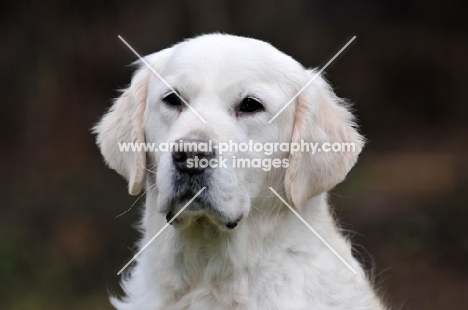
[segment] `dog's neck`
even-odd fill
[[[235,299],[240,303],[248,288],[248,281],[249,277],[269,254],[268,244],[274,240],[278,242],[277,237],[285,240],[279,243],[287,252],[290,245],[293,249],[298,232],[285,227],[295,227],[285,222],[293,220],[298,228],[303,230],[305,226],[300,224],[292,212],[275,196],[255,198],[252,202],[253,207],[248,217],[243,220],[234,231],[224,231],[204,217],[192,220],[190,224],[182,229],[170,226],[162,233],[167,234],[164,238],[154,240],[159,251],[151,253],[151,264],[157,267],[159,276],[167,286],[164,290],[174,300],[178,300],[196,287],[203,285],[209,285],[212,291],[216,291],[220,294],[232,293]],[[307,214],[312,214],[323,222],[329,218],[328,206],[325,210],[310,210]],[[145,220],[157,218],[162,226],[161,214],[157,215],[149,209]],[[230,282],[230,287],[218,287],[220,279],[236,279]],[[144,240],[148,240],[155,235],[154,231],[146,231]],[[313,200],[324,200],[325,196],[315,197],[307,208],[314,208]],[[232,253],[244,253],[244,255],[232,255]],[[151,227],[148,222],[143,227]],[[147,208],[151,208],[151,204],[147,204]],[[322,202],[315,205],[324,205]]]

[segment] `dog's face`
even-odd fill
[[[190,223],[190,219],[205,216],[222,229],[233,230],[241,220],[249,215],[253,198],[269,194],[268,185],[286,192],[288,199],[297,208],[302,207],[309,198],[329,189],[342,180],[356,160],[363,142],[353,127],[352,116],[333,94],[327,84],[319,77],[306,89],[272,122],[267,122],[282,109],[314,75],[313,71],[307,70],[294,60],[268,44],[257,40],[218,34],[199,37],[146,57],[147,61],[160,77],[146,66],[141,64],[130,85],[95,129],[101,150],[109,165],[128,179],[130,194],[138,194],[145,183],[158,196],[155,208],[169,219],[203,188],[201,193],[187,208],[179,225]],[[243,152],[241,156],[233,149],[221,154],[216,147],[219,143],[288,143],[302,140],[309,142],[344,142],[356,144],[356,150],[347,153],[295,154],[277,150],[270,155],[255,151]],[[175,149],[173,145],[169,151],[149,152],[120,152],[118,142],[151,142],[157,147],[162,144],[175,143],[181,146],[187,143],[201,144],[209,141],[214,148],[204,152],[189,152]],[[268,170],[257,168],[234,168],[235,160],[241,157],[245,159],[287,159],[290,165]],[[224,160],[225,166],[198,168],[189,167],[186,160],[197,158]]]

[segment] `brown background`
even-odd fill
[[[249,36],[268,41],[308,66],[321,67],[355,34],[358,39],[325,71],[337,93],[353,102],[363,132],[369,141],[358,163],[345,182],[332,191],[330,196],[340,222],[356,244],[356,254],[374,273],[376,281],[389,302],[398,309],[466,309],[468,302],[468,181],[467,147],[468,73],[468,30],[466,2],[436,1],[231,1],[85,1],[49,0],[2,2],[0,13],[0,83],[1,87],[0,122],[0,202],[0,309],[109,309],[107,293],[119,293],[116,273],[131,256],[130,247],[138,236],[132,226],[137,222],[141,201],[125,216],[115,218],[136,200],[126,194],[126,184],[116,173],[106,168],[89,131],[119,93],[115,91],[129,82],[131,70],[127,65],[136,59],[117,37],[122,34],[142,55],[155,52],[187,37],[217,31]]]

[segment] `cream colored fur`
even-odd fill
[[[218,142],[225,141],[291,142],[303,140],[311,142],[353,142],[357,146],[355,152],[310,154],[277,152],[270,156],[262,154],[243,154],[252,158],[290,158],[289,169],[215,169],[207,188],[214,202],[211,211],[195,212],[184,211],[136,260],[136,264],[126,271],[122,283],[126,296],[111,299],[116,309],[149,310],[200,310],[375,309],[384,309],[359,263],[352,255],[351,244],[337,227],[329,209],[326,192],[342,181],[355,163],[363,145],[363,140],[356,130],[352,115],[342,101],[336,97],[328,84],[320,76],[271,124],[266,123],[316,74],[265,42],[230,35],[212,34],[198,37],[146,57],[151,66],[206,120],[206,125],[188,108],[178,111],[164,104],[161,99],[170,90],[145,66],[140,64],[129,86],[95,128],[97,140],[107,164],[128,180],[130,194],[135,195],[147,188],[145,208],[141,226],[143,233],[140,247],[146,244],[166,223],[169,194],[174,188],[171,177],[174,172],[170,153],[119,153],[117,142],[170,142],[183,137],[211,139]],[[359,273],[354,274],[269,190],[269,186],[275,188],[324,239]],[[245,117],[235,114],[235,106],[248,95],[261,99],[266,111]],[[242,216],[235,230],[227,230],[222,222]],[[231,161],[236,153],[227,153]]]

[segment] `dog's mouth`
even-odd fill
[[[238,225],[242,218],[242,216],[237,219],[233,221],[227,221],[222,223],[224,227],[228,229],[229,230],[234,230]],[[175,215],[176,215],[173,211],[169,211],[166,215],[166,220],[171,226],[176,220]],[[188,211],[191,212],[193,211]]]
[[[209,186],[205,185],[198,190],[197,182],[193,182],[189,183],[182,183],[185,184],[177,189],[169,201],[166,216],[166,221],[170,224],[176,224],[173,226],[185,226],[182,224],[189,222],[194,219],[207,218],[218,226],[231,230],[235,229],[238,225],[242,218],[242,215],[237,218],[231,219],[222,214],[216,206]],[[204,186],[205,188],[203,191],[199,192]],[[183,212],[179,213],[183,207]],[[196,196],[198,192],[200,194]]]
[[[192,225],[213,225],[219,229],[226,231],[231,231],[237,228],[245,214],[236,208],[241,202],[230,200],[229,197],[235,197],[231,193],[221,194],[208,185],[203,186],[199,189],[192,184],[184,187],[180,187],[168,195],[161,196],[167,198],[160,201],[161,205],[160,211],[165,215],[167,223],[172,225],[178,229],[184,229]]]

